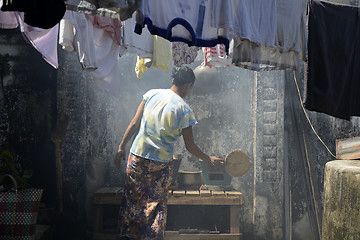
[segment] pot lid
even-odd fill
[[[225,166],[224,166],[227,173],[232,177],[239,177],[243,175],[248,171],[249,171],[252,166],[252,162],[250,158],[243,150],[238,149],[230,152],[225,158]]]

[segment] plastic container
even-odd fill
[[[230,185],[231,183],[231,177],[226,171],[224,167],[225,166],[219,166],[215,167],[201,160],[200,159],[200,163],[202,171],[202,175],[203,183],[207,185]]]

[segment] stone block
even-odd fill
[[[277,131],[277,125],[273,124],[264,124],[264,134],[267,135],[276,135]]]
[[[264,113],[265,112],[276,112],[277,110],[277,101],[275,100],[264,100],[262,105]]]
[[[355,240],[360,239],[360,160],[335,160],[327,163],[325,167],[324,198],[323,223],[322,226],[322,240],[340,240],[338,239]]]
[[[276,112],[264,112],[264,124],[276,124],[276,116],[277,116]]]

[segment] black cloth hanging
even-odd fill
[[[351,116],[360,116],[360,17],[358,14],[358,8],[325,2],[317,1],[311,1],[308,22],[308,59],[305,83],[305,106],[308,110],[320,112],[339,118],[349,120]]]
[[[1,9],[3,11],[13,11],[24,12],[24,22],[31,26],[40,28],[44,29],[48,29],[54,27],[62,19],[64,15],[66,10],[66,6],[63,0],[4,0]]]
[[[31,3],[31,1],[29,0],[3,0],[3,4],[1,7],[1,11],[13,11],[24,12],[28,10]]]

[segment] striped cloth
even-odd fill
[[[213,67],[228,67],[231,65],[231,61],[230,57],[226,54],[225,49],[225,45],[223,44],[219,44],[214,47],[207,47],[203,48],[204,53],[204,57],[205,59],[203,64],[204,66]]]

